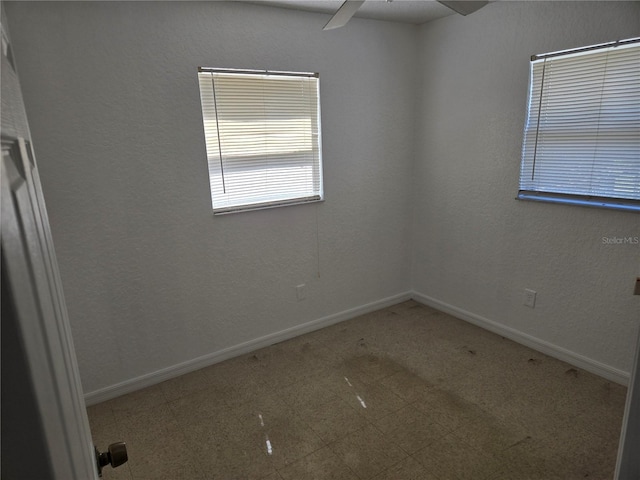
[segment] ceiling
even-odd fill
[[[399,22],[415,24],[420,24],[443,17],[454,14],[452,10],[434,0],[367,0],[356,12],[355,17]],[[344,0],[250,0],[249,3],[274,6],[278,7],[324,13],[332,15],[338,10]]]

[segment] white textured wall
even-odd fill
[[[530,54],[640,35],[638,2],[495,2],[467,17],[454,15],[420,27],[354,19],[347,28],[322,33],[327,16],[258,6],[209,2],[9,3],[7,10],[72,323],[85,391],[95,391],[292,327],[410,290],[453,308],[484,318],[623,372],[629,370],[638,320],[638,297],[630,297],[633,277],[640,273],[638,245],[602,245],[602,236],[640,236],[640,216],[628,213],[515,201]],[[320,71],[326,199],[324,203],[217,217],[211,216],[196,73],[197,65]],[[522,306],[523,288],[539,291],[535,310]],[[296,303],[294,285],[307,283],[308,299]]]
[[[603,245],[602,237],[640,236],[639,214],[514,200],[518,187],[520,153],[526,106],[529,57],[533,54],[571,48],[640,35],[640,2],[495,2],[467,17],[451,16],[420,27],[421,98],[414,189],[413,289],[429,298],[515,330],[623,372],[629,372],[640,315],[639,297],[632,296],[634,278],[640,271],[640,245]],[[523,306],[523,291],[526,287],[539,292],[534,310]]]
[[[50,218],[85,392],[91,392],[313,320],[409,291],[410,179],[414,151],[413,132],[417,27],[355,19],[346,29],[322,33],[327,16],[266,7],[216,2],[15,2],[6,6]],[[320,72],[326,199],[324,203],[212,217],[196,67],[201,66],[308,71]],[[307,284],[307,299],[297,303],[294,285]]]

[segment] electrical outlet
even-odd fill
[[[296,286],[296,290],[297,300],[300,301],[304,300],[306,297],[306,287],[305,283],[300,285]]]
[[[537,292],[533,290],[528,289],[524,289],[524,305],[534,309],[535,305],[535,304]]]

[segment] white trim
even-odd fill
[[[93,405],[176,377],[277,343],[368,313],[411,299],[411,292],[405,292],[399,294],[298,325],[230,347],[172,366],[97,390],[85,394],[84,398],[87,405]]]
[[[621,385],[628,385],[630,377],[629,373],[602,363],[561,347],[473,313],[420,293],[414,291],[411,299],[437,309],[516,342],[585,370]]]
[[[622,385],[628,385],[630,376],[629,372],[623,371],[532,336],[447,303],[414,291],[402,293],[324,317],[230,347],[169,367],[84,394],[86,405],[93,405],[191,372],[256,350],[283,341],[368,313],[411,299],[432,307],[521,344]]]

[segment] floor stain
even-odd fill
[[[549,454],[552,442],[539,437],[538,433],[522,431],[522,425],[519,421],[511,425],[494,412],[487,410],[462,394],[447,388],[448,379],[442,377],[426,378],[423,373],[419,373],[383,353],[351,356],[343,361],[343,365],[353,372],[358,370],[366,375],[374,374],[377,379],[399,374],[403,380],[393,391],[400,397],[407,394],[403,389],[425,392],[424,404],[429,406],[422,411],[434,422],[449,429],[469,444],[486,453],[488,457],[482,457],[484,462],[491,458],[517,458],[519,463],[532,469],[530,473],[537,475],[548,470]],[[574,473],[580,477],[590,478],[594,472],[587,472],[588,465],[575,465]],[[368,408],[376,408],[375,398],[362,397]],[[543,363],[542,359],[532,357],[527,360],[528,364],[537,365]],[[565,371],[567,375],[578,376],[579,371],[573,367]],[[475,356],[475,351],[464,345],[461,349]],[[523,420],[530,414],[523,410]],[[482,471],[486,464],[476,466]]]
[[[528,435],[527,436],[520,440],[507,447],[507,449],[511,448],[516,447],[532,440],[532,437]]]

